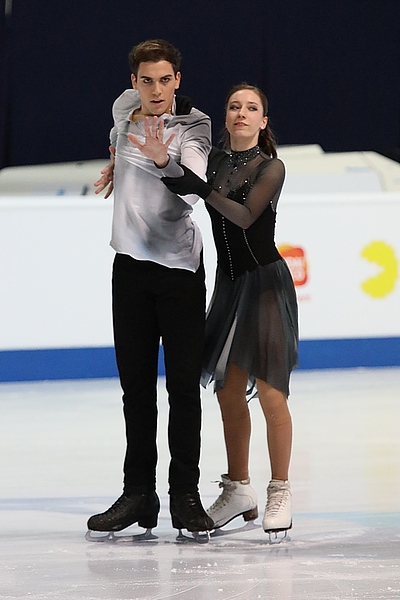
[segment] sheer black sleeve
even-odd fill
[[[214,189],[206,199],[206,202],[229,220],[243,229],[246,229],[253,224],[270,204],[275,212],[285,176],[285,168],[283,162],[279,159],[270,159],[264,166],[250,190],[244,203],[244,205],[232,200]]]

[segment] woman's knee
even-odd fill
[[[223,421],[240,420],[247,417],[249,413],[248,405],[246,399],[245,394],[240,394],[234,391],[230,392],[224,388],[224,390],[218,391],[217,396]]]
[[[261,390],[259,388],[259,400],[265,417],[268,423],[273,424],[282,425],[290,422],[291,418],[286,395],[280,391],[268,386]]]

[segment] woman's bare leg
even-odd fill
[[[262,380],[257,380],[257,386],[260,403],[266,420],[267,430],[267,439],[271,469],[271,479],[286,481],[288,476],[292,445],[292,421],[286,397],[284,393],[272,387]]]
[[[253,521],[258,517],[257,495],[255,491],[250,485],[248,464],[249,458],[249,447],[251,428],[250,415],[246,399],[246,390],[248,378],[248,374],[234,365],[229,365],[224,387],[217,393],[221,411],[224,430],[228,467],[228,475],[222,475],[222,493],[210,507],[207,512],[214,522],[215,528],[221,528],[239,515],[243,516],[244,521]]]
[[[248,467],[249,459],[249,448],[251,428],[251,423],[249,410],[246,398],[246,390],[248,378],[248,374],[232,363],[228,368],[226,379],[224,387],[217,392],[218,401],[220,406],[223,424],[228,466],[228,477],[233,481],[237,481],[246,480],[249,476],[249,471]]]

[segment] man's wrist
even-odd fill
[[[167,158],[163,160],[165,161],[158,162],[154,161],[155,166],[159,169],[163,169],[164,168],[168,165],[170,158],[169,154],[168,156],[167,154]]]

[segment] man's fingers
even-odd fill
[[[152,136],[157,138],[158,136],[157,117],[158,116],[153,116],[152,120],[151,129],[151,134]]]
[[[147,117],[145,117],[144,122],[144,128],[145,136],[147,137],[151,135],[150,125],[149,122],[149,118]]]
[[[139,148],[139,149],[143,147],[143,143],[142,145],[137,138],[132,134],[128,134],[128,138],[135,146]]]
[[[162,142],[163,142],[164,132],[164,120],[162,119],[159,124],[158,129],[158,139]]]
[[[164,145],[167,147],[168,147],[174,138],[176,134],[174,133],[172,134],[171,134],[169,138],[167,140]]]
[[[113,182],[110,182],[109,187],[106,194],[105,194],[104,198],[106,199],[112,194],[113,190]]]

